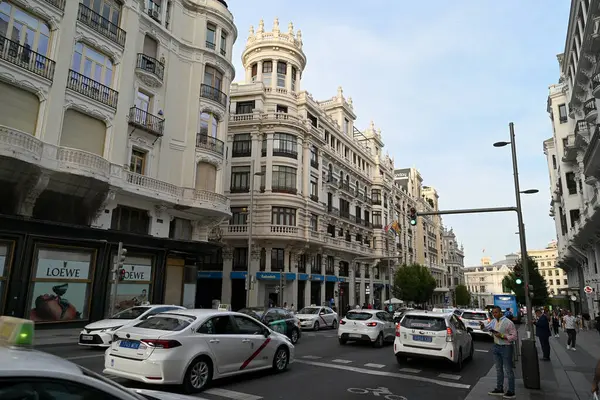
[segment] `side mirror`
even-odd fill
[[[325,313],[326,312],[322,311],[318,314],[323,315],[325,315]]]
[[[265,338],[268,338],[269,337],[271,332],[270,331],[269,329],[265,329],[263,332],[263,336],[264,334]]]

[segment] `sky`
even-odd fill
[[[361,130],[367,129],[371,119],[381,129],[386,150],[395,160],[396,168],[415,167],[420,171],[425,185],[435,187],[440,195],[440,209],[514,206],[515,202],[510,147],[493,148],[493,142],[509,140],[508,122],[515,123],[521,189],[536,188],[539,194],[521,196],[528,249],[545,248],[557,235],[550,215],[550,185],[546,159],[543,152],[543,141],[552,136],[552,127],[546,108],[549,85],[558,82],[559,70],[556,55],[563,51],[571,1],[527,0],[507,0],[499,2],[468,0],[414,2],[395,0],[262,0],[258,3],[246,0],[227,0],[239,31],[233,55],[237,82],[244,79],[241,57],[251,24],[256,29],[261,18],[265,20],[265,30],[270,32],[275,17],[279,18],[281,31],[286,31],[289,22],[302,31],[303,48],[308,60],[302,79],[302,88],[320,100],[330,99],[342,85],[345,96],[352,97],[357,119],[355,125]],[[493,261],[502,260],[505,255],[520,250],[515,213],[444,215],[444,225],[452,228],[465,249],[465,265],[479,265],[482,256],[491,257]]]

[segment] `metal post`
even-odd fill
[[[117,293],[119,278],[119,261],[123,248],[123,243],[119,241],[118,246],[118,250],[116,255],[113,261],[113,281],[110,305],[109,306],[109,317],[112,317],[114,314],[114,310],[118,292]]]
[[[254,197],[255,165],[255,160],[252,160],[250,175],[250,203],[248,207],[247,213],[248,219],[248,239],[247,262],[246,290],[246,307],[250,307],[250,296],[252,280],[251,277],[252,248],[253,236],[253,219]]]
[[[281,271],[280,273],[279,286],[279,293],[278,297],[279,301],[279,307],[283,307],[283,289],[284,285],[283,284],[285,276],[285,271]]]

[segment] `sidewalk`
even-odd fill
[[[515,370],[517,399],[577,400],[591,400],[591,384],[595,367],[600,355],[600,336],[597,331],[580,331],[577,336],[577,351],[566,350],[567,334],[561,330],[561,338],[550,338],[551,349],[550,362],[540,361],[541,390],[526,389],[523,383],[520,356]],[[465,400],[478,400],[490,397],[486,394],[496,386],[496,374],[495,367],[492,367],[488,374],[477,382]],[[526,337],[525,325],[520,325],[518,334],[521,338]],[[537,340],[538,356],[541,357],[541,349]]]
[[[81,328],[70,328],[66,329],[58,329],[36,330],[34,334],[34,342],[36,347],[41,346],[64,345],[70,344],[73,345],[77,345],[80,331],[81,333]]]

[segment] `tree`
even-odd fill
[[[471,296],[471,295],[466,286],[461,284],[462,285],[457,285],[455,289],[455,301],[457,306],[465,306],[470,304]]]
[[[549,299],[547,285],[545,280],[539,272],[537,262],[529,256],[528,258],[529,284],[533,286],[532,306],[542,306],[547,305]],[[520,284],[515,283],[517,278],[514,272],[511,272],[503,278],[502,284],[506,291],[512,292],[516,295],[518,304],[526,304],[525,296],[524,281]],[[522,268],[521,264],[521,260],[519,260],[515,268]]]
[[[412,302],[418,304],[426,303],[431,297],[436,287],[436,282],[427,267],[417,264],[405,265],[397,269],[394,276],[394,282],[392,290],[395,297],[407,302]]]

